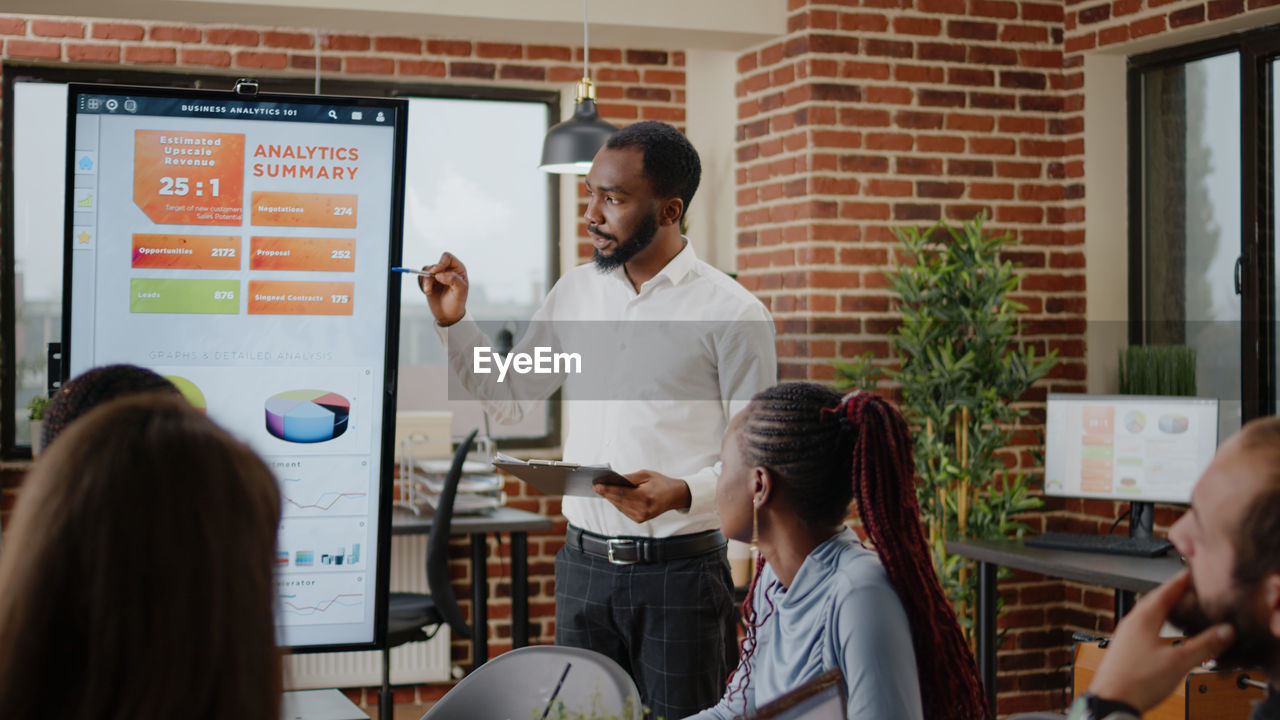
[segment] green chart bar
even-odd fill
[[[131,280],[130,313],[219,314],[239,314],[240,280],[208,280],[135,278]]]

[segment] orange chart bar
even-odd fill
[[[355,271],[355,238],[264,237],[255,236],[250,239],[250,270],[320,271],[351,272]]]
[[[252,192],[251,224],[257,226],[351,228],[355,228],[357,220],[357,194],[292,193],[288,192]]]
[[[348,282],[249,281],[248,314],[283,315],[352,315],[354,283]]]
[[[142,268],[214,270],[239,270],[241,266],[240,254],[241,238],[237,236],[219,236],[152,234],[133,234],[132,268]]]

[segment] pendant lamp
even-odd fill
[[[586,174],[590,169],[594,156],[612,134],[617,131],[616,127],[600,119],[595,102],[595,90],[588,73],[589,50],[587,16],[587,0],[584,0],[584,45],[583,78],[578,84],[575,111],[571,118],[552,127],[545,136],[540,169],[546,172],[558,174]]]

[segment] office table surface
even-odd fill
[[[1148,558],[1090,552],[1028,548],[1020,541],[969,540],[961,542],[948,542],[946,547],[949,553],[1000,566],[1023,570],[1085,583],[1135,592],[1147,592],[1174,576],[1183,566],[1177,554]]]
[[[1029,548],[1020,540],[970,540],[946,543],[947,552],[980,562],[976,603],[980,609],[975,624],[977,639],[977,663],[989,704],[994,708],[997,701],[997,567],[1007,567],[1059,578],[1116,589],[1117,622],[1125,605],[1132,604],[1132,596],[1125,597],[1128,593],[1147,592],[1175,575],[1182,567],[1180,559],[1175,555],[1153,557],[1138,557],[1091,552]]]
[[[341,692],[335,689],[288,691],[283,694],[281,720],[368,720],[369,715],[361,710]]]
[[[518,509],[503,506],[496,509],[491,514],[473,515],[453,515],[450,529],[452,535],[491,533],[525,532],[551,529],[553,525],[552,520],[546,516]],[[428,534],[432,524],[433,516],[430,512],[425,512],[421,515],[415,515],[406,510],[395,508],[392,519],[392,535]]]

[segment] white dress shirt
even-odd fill
[[[543,345],[582,351],[583,374],[509,375],[499,384],[496,373],[476,374],[473,349],[492,343],[469,315],[448,328],[437,328],[447,350],[451,375],[471,396],[479,399],[497,422],[516,422],[532,402],[545,398],[564,385],[567,429],[564,460],[585,464],[609,464],[621,474],[647,469],[686,481],[692,504],[686,511],[670,511],[644,523],[634,523],[604,498],[563,497],[562,511],[571,524],[602,535],[666,537],[719,528],[714,496],[721,440],[731,418],[758,392],[776,383],[777,366],[773,322],[763,304],[733,279],[698,258],[688,243],[659,273],[636,290],[622,268],[601,274],[592,263],[570,269],[554,286],[513,351],[518,354]]]

